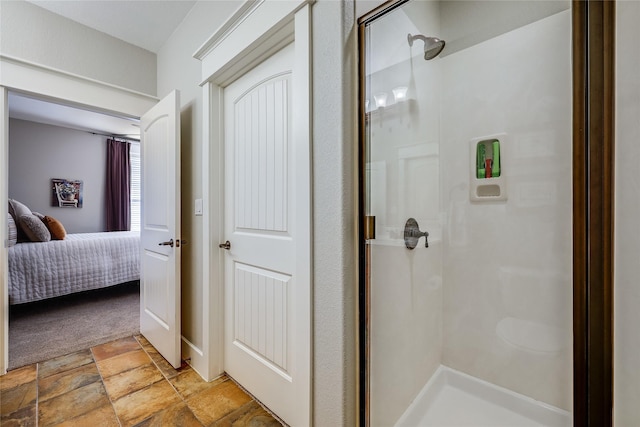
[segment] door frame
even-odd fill
[[[205,379],[209,380],[224,373],[224,252],[218,248],[224,233],[224,120],[223,89],[236,79],[283,47],[295,40],[295,54],[296,86],[293,92],[301,94],[299,108],[295,113],[306,133],[295,137],[307,139],[307,146],[311,149],[311,6],[314,0],[274,1],[247,0],[216,33],[211,36],[194,55],[202,64],[203,128],[203,195],[204,199],[203,232],[205,243],[203,247],[203,275],[205,308],[203,312],[204,337],[204,354],[208,354]],[[310,181],[307,188],[312,191]],[[311,347],[308,356],[311,360]],[[184,348],[185,357],[189,357]]]
[[[157,97],[106,83],[6,55],[0,55],[0,147],[0,167],[3,172],[4,178],[0,184],[0,200],[6,204],[8,199],[8,100],[7,95],[8,91],[25,94],[44,100],[50,100],[99,112],[126,117],[138,118],[159,101]],[[8,364],[8,315],[9,311],[8,294],[8,252],[6,246],[6,215],[0,219],[0,289],[0,348],[0,375],[5,374]]]
[[[613,426],[613,307],[614,265],[614,177],[615,119],[614,115],[615,97],[615,1],[572,0],[573,23],[573,213],[574,259],[573,281],[574,322],[574,426]]]
[[[615,1],[572,0],[573,128],[573,370],[573,420],[575,426],[613,426],[613,338],[614,184],[615,168],[614,164],[615,40]],[[366,269],[369,255],[365,243],[364,193],[365,159],[365,117],[363,109],[365,97],[364,56],[364,25],[410,0],[389,0],[358,19],[359,53],[359,200],[358,229],[360,254],[359,259],[360,282],[358,295],[359,341],[358,345],[359,375],[359,421],[362,426],[369,425],[368,379],[369,375],[369,349],[367,341],[370,303],[369,280]]]

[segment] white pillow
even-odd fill
[[[9,199],[9,212],[13,217],[17,227],[17,241],[20,242],[29,241],[29,238],[20,221],[21,216],[26,215],[31,215],[32,213],[28,207],[22,203],[14,199]]]
[[[20,225],[23,230],[29,239],[34,242],[47,242],[51,240],[51,235],[48,229],[44,223],[37,217],[34,215],[31,214],[27,215],[22,215],[20,218]]]
[[[20,202],[14,199],[9,199],[9,212],[13,217],[17,223],[22,215],[32,214],[32,212],[27,206]]]
[[[15,222],[11,214],[9,212],[8,215],[8,245],[9,247],[14,246],[17,242],[17,227]]]

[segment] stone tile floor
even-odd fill
[[[282,425],[254,400],[226,376],[207,383],[186,364],[176,370],[141,335],[118,340],[64,356],[14,370],[0,377],[0,425],[5,426],[89,426],[93,427],[110,426],[248,426],[257,427]]]

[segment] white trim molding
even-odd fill
[[[224,305],[222,281],[223,255],[217,245],[221,241],[224,206],[220,202],[222,195],[224,168],[217,166],[223,163],[222,145],[218,143],[222,140],[222,129],[214,127],[212,117],[218,117],[220,113],[221,89],[217,86],[207,84],[202,88],[203,110],[203,141],[202,148],[203,170],[203,237],[203,335],[202,356],[183,345],[183,356],[191,359],[189,363],[206,381],[211,381],[224,373],[223,358],[223,334]]]
[[[14,91],[29,94],[33,94],[42,99],[61,100],[71,105],[88,107],[94,110],[108,113],[128,116],[138,118],[159,101],[157,97],[103,82],[10,56],[0,54],[0,85]]]
[[[219,45],[219,43],[235,30],[249,15],[251,15],[264,0],[245,0],[242,4],[230,18],[217,29],[214,33],[192,56],[200,61]]]
[[[4,375],[8,367],[8,326],[9,322],[8,285],[8,256],[7,215],[3,214],[0,218],[0,254],[0,297],[0,316],[2,323],[0,326],[0,375]],[[8,199],[8,101],[8,90],[0,85],[0,165],[2,165],[0,176],[0,199],[4,204]]]
[[[294,19],[296,12],[306,5],[312,4],[313,0],[293,0],[289,1],[273,0],[246,0],[242,7],[195,53],[194,57],[202,61],[202,85],[210,81],[224,87],[242,75],[242,70],[247,70],[271,55],[276,51],[293,41],[295,32]]]

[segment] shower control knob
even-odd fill
[[[420,231],[419,226],[417,222],[414,218],[409,218],[406,222],[404,230],[404,236],[405,246],[410,250],[414,249],[417,245],[420,238],[424,236],[425,238],[425,247],[428,248],[428,239],[429,233]]]

